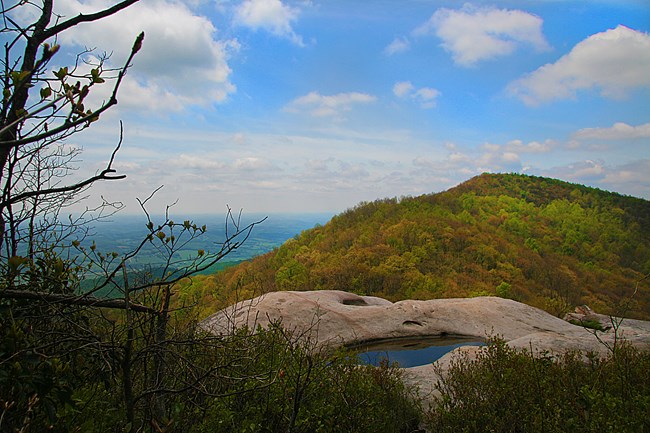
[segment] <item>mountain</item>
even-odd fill
[[[273,251],[228,269],[204,282],[212,293],[224,303],[239,299],[267,291],[335,289],[383,297],[393,300],[493,295],[515,299],[560,315],[583,303],[602,313],[650,319],[650,277],[643,279],[650,271],[650,201],[551,179],[517,174],[482,174],[444,192],[419,196],[380,200],[361,204],[334,217],[326,224],[303,232]]]

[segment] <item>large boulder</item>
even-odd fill
[[[281,321],[284,327],[315,339],[321,346],[334,345],[349,345],[380,340],[420,337],[451,336],[463,336],[479,338],[498,336],[518,347],[528,347],[533,343],[538,350],[550,350],[572,348],[600,350],[601,344],[592,331],[560,319],[536,308],[512,300],[494,297],[439,299],[425,301],[407,300],[394,303],[377,297],[361,296],[346,292],[325,290],[306,292],[287,291],[269,293],[253,299],[244,301],[213,314],[201,323],[204,328],[216,334],[227,334],[234,328],[245,326],[253,329],[260,325],[264,327],[275,321]],[[633,320],[624,320],[619,330],[619,337],[623,336],[636,344],[647,344],[650,331],[648,322]],[[598,335],[604,342],[613,342],[614,333],[610,331]],[[625,326],[629,323],[635,326]]]
[[[497,335],[513,347],[558,353],[570,350],[590,351],[605,354],[616,341],[624,339],[637,346],[650,347],[650,322],[625,319],[604,333],[574,325],[536,308],[512,300],[495,297],[487,297],[429,300],[425,301],[407,300],[394,303],[377,297],[361,296],[346,292],[325,290],[306,292],[272,292],[251,300],[244,301],[213,314],[202,322],[203,328],[217,334],[228,334],[235,328],[247,326],[251,329],[279,321],[296,335],[309,338],[321,347],[349,346],[365,343],[406,338],[431,337],[470,337],[482,339]],[[405,369],[405,381],[418,385],[423,392],[431,391],[437,378],[431,365]],[[435,363],[443,372],[453,357],[463,352],[471,354],[479,350],[475,347],[461,347],[441,358]]]

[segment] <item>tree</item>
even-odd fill
[[[0,114],[0,238],[2,245],[3,273],[6,279],[7,289],[33,288],[40,283],[34,280],[37,276],[53,277],[47,273],[19,272],[19,268],[33,268],[40,258],[56,254],[51,246],[57,246],[81,229],[85,220],[95,217],[90,212],[66,222],[61,218],[61,210],[79,198],[80,193],[97,181],[110,181],[124,179],[125,175],[117,175],[112,166],[122,141],[121,137],[104,170],[85,179],[69,183],[69,175],[75,168],[73,164],[80,151],[63,145],[66,139],[88,127],[117,102],[117,94],[123,79],[134,57],[143,44],[144,32],[137,37],[125,64],[118,70],[105,69],[106,54],[94,62],[84,58],[85,52],[79,54],[74,65],[52,71],[50,64],[59,50],[56,40],[61,33],[83,23],[96,21],[114,14],[138,1],[126,0],[93,14],[80,14],[68,19],[55,15],[53,11],[53,0],[44,0],[41,5],[19,2],[2,9],[4,45],[4,55],[1,60],[3,96]],[[111,96],[98,107],[90,108],[85,104],[95,87],[111,81]],[[105,203],[97,211],[115,210],[116,204]],[[21,16],[35,16],[34,22],[23,24],[19,21]]]
[[[198,271],[205,270],[240,246],[258,222],[243,226],[240,217],[227,210],[224,241],[212,251],[198,250],[192,258],[178,259],[176,253],[207,230],[189,220],[173,222],[168,209],[162,221],[155,222],[146,209],[154,194],[139,202],[146,218],[146,230],[138,247],[123,255],[99,251],[94,243],[87,244],[88,223],[120,209],[120,204],[107,202],[76,217],[65,216],[66,207],[81,200],[89,187],[100,181],[115,181],[125,178],[112,167],[124,135],[120,125],[120,137],[103,170],[82,180],[70,180],[80,150],[66,145],[67,139],[92,125],[117,102],[119,88],[144,40],[144,33],[138,34],[123,66],[115,69],[108,68],[106,54],[88,58],[89,50],[79,53],[74,64],[55,69],[51,66],[59,50],[58,36],[82,23],[92,23],[118,13],[138,0],[122,0],[94,13],[66,17],[55,14],[54,1],[1,3],[3,54],[0,59],[2,95],[0,107],[0,373],[0,431],[39,430],[63,420],[62,412],[80,410],[74,399],[89,407],[99,404],[98,393],[120,386],[125,430],[135,431],[148,422],[155,430],[166,418],[165,396],[197,385],[201,378],[216,371],[214,365],[200,367],[187,359],[171,361],[170,354],[184,344],[197,343],[197,334],[170,332],[171,299],[175,283]],[[133,273],[129,262],[145,248],[152,248],[160,257],[160,267],[145,275]],[[110,97],[93,107],[91,102],[97,86],[110,86]],[[174,363],[181,365],[187,373],[169,374]],[[34,17],[26,23],[24,17]]]

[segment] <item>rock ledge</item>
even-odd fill
[[[280,319],[284,327],[312,339],[321,347],[332,347],[358,344],[372,341],[404,338],[456,336],[482,338],[499,335],[512,347],[559,353],[568,350],[591,351],[603,354],[607,353],[607,344],[613,344],[615,338],[622,338],[637,346],[650,348],[650,322],[625,319],[617,331],[598,332],[597,339],[593,331],[574,325],[536,308],[511,300],[494,297],[439,299],[424,301],[407,300],[394,303],[377,297],[360,296],[348,292],[323,290],[307,292],[274,292],[233,305],[206,318],[200,326],[216,334],[227,334],[234,328],[245,326],[255,329],[259,324],[264,327]],[[431,391],[436,379],[431,365],[404,369],[407,383],[417,384],[423,392]],[[444,370],[454,356],[461,352],[476,352],[476,347],[461,347],[435,362]]]

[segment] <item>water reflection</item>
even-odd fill
[[[434,337],[430,338],[406,339],[391,340],[359,346],[355,349],[361,353],[357,354],[360,363],[377,366],[385,359],[390,363],[396,362],[401,367],[405,368],[429,364],[437,360],[447,353],[461,346],[481,346],[485,345],[485,341],[480,341],[475,338],[449,337]]]

